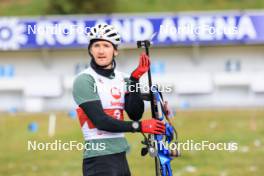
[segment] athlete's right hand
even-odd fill
[[[150,60],[148,55],[144,53],[143,52],[140,56],[139,60],[139,64],[137,68],[132,72],[131,76],[135,79],[137,80],[141,78],[140,77],[150,69]]]
[[[165,134],[165,124],[162,122],[158,120],[154,119],[150,119],[148,120],[142,120],[141,123],[141,132],[145,133],[154,134]]]

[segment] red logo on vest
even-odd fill
[[[117,88],[116,87],[112,87],[111,89],[111,93],[112,97],[116,99],[120,99],[121,95],[121,91]]]

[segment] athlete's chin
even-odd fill
[[[112,61],[106,60],[102,60],[104,59],[100,60],[101,59],[97,60],[97,64],[100,66],[107,66],[112,63],[110,62]]]

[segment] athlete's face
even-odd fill
[[[109,69],[113,66],[109,63],[112,63],[113,56],[117,56],[118,52],[117,51],[110,42],[106,41],[97,41],[93,43],[90,49],[90,51],[94,58],[96,63],[101,66],[107,66],[107,65],[109,66],[105,68],[108,69]]]

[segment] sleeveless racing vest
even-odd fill
[[[108,118],[113,118],[124,121],[123,111],[124,109],[124,102],[125,90],[126,90],[124,77],[122,73],[116,70],[114,72],[116,76],[112,79],[102,76],[96,73],[93,69],[90,67],[79,74],[88,74],[94,78],[95,82],[94,89],[93,91],[96,91],[100,98],[104,112],[111,117]],[[117,138],[124,137],[124,133],[113,133],[97,129],[95,126],[81,108],[77,108],[77,112],[78,114],[79,120],[83,134],[85,140],[100,139],[113,138]]]

